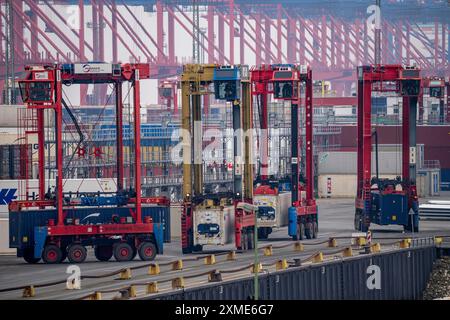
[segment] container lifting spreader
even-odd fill
[[[244,119],[249,119],[250,111],[250,86],[248,81],[249,73],[247,66],[221,66],[214,64],[199,65],[195,64],[187,64],[184,68],[181,78],[182,102],[182,123],[184,148],[183,153],[183,192],[184,202],[181,222],[182,228],[182,249],[183,253],[202,250],[204,245],[224,245],[232,241],[233,230],[236,249],[251,249],[253,240],[254,216],[252,212],[247,212],[236,207],[238,203],[244,201],[251,201],[251,192],[246,192],[251,183],[246,183],[245,179],[252,181],[251,169],[247,168],[251,145],[250,137],[243,139],[241,130],[251,125]],[[202,107],[201,98],[214,93],[216,100],[226,101],[232,108],[234,137],[233,160],[233,191],[229,193],[213,193],[203,189]],[[243,143],[246,151],[243,156],[242,149]],[[245,165],[241,164],[244,157]],[[248,115],[241,118],[241,114]]]
[[[417,104],[421,91],[421,83],[420,70],[413,66],[404,67],[400,65],[372,65],[357,67],[358,83],[358,102],[357,125],[358,150],[357,157],[357,192],[355,204],[355,229],[364,232],[368,231],[371,223],[382,225],[402,225],[406,231],[412,231],[416,232],[419,230],[418,199],[416,187],[416,132]],[[382,179],[377,175],[372,177],[371,159],[372,153],[372,137],[376,134],[371,122],[371,104],[372,92],[378,92],[385,95],[392,94],[402,96],[402,121],[401,128],[402,132],[401,151],[402,175],[394,179]]]
[[[17,256],[22,257],[29,263],[37,263],[41,258],[47,263],[59,263],[68,258],[71,263],[81,263],[86,259],[87,253],[86,246],[93,246],[96,258],[101,261],[108,261],[113,255],[117,261],[130,261],[138,254],[142,260],[153,260],[157,253],[163,254],[163,225],[153,222],[151,216],[147,214],[155,207],[161,207],[168,211],[169,204],[167,198],[141,198],[140,114],[140,80],[149,78],[150,72],[148,64],[79,63],[69,64],[25,67],[26,77],[19,81],[23,102],[36,118],[30,119],[34,133],[38,135],[39,190],[36,198],[27,198],[11,202],[9,206],[10,224],[10,248],[17,248]],[[116,99],[117,157],[117,192],[108,194],[99,192],[95,195],[78,195],[64,192],[64,171],[69,164],[63,162],[63,155],[67,152],[78,152],[83,142],[83,134],[64,97],[63,87],[78,84],[101,84],[107,83],[115,87]],[[133,100],[131,106],[133,114],[133,140],[134,150],[134,177],[129,177],[135,182],[126,190],[124,186],[123,128],[122,117],[123,113],[122,86],[125,82],[131,83]],[[63,114],[64,110],[69,114],[80,136],[80,143],[75,151],[66,149],[63,131]],[[46,192],[46,179],[44,169],[51,160],[45,153],[45,144],[52,144],[52,148],[55,152],[55,192]],[[44,128],[53,128],[56,139],[46,141]],[[54,125],[45,122],[44,111],[55,117]]]

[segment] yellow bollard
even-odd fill
[[[337,240],[334,238],[330,238],[328,242],[328,247],[337,247]]]
[[[216,263],[216,259],[214,254],[213,254],[211,255],[210,255],[204,258],[204,264],[207,265],[214,265]]]
[[[313,263],[318,263],[323,262],[323,254],[322,252],[318,252],[317,255],[316,253],[312,259]]]
[[[183,260],[179,259],[181,260],[178,260],[172,263],[172,270],[182,270],[183,268]]]
[[[251,268],[251,272],[254,273],[258,273],[262,272],[262,264],[260,263],[256,264],[258,265],[253,264]]]
[[[371,249],[371,253],[379,253],[381,251],[381,247],[380,243],[376,243],[372,245],[371,244],[370,251]]]
[[[222,277],[221,273],[215,270],[214,270],[208,274],[208,282],[218,282],[222,281]]]
[[[35,296],[35,290],[34,286],[28,286],[24,288],[23,291],[22,297],[24,298],[33,297]]]
[[[272,256],[273,252],[273,250],[272,245],[268,245],[270,246],[266,246],[264,249],[264,256]]]
[[[227,255],[227,260],[229,261],[236,260],[236,252],[234,251],[230,251]]]
[[[344,249],[343,252],[343,256],[346,257],[352,257],[353,255],[352,248],[350,247],[348,247]]]
[[[278,260],[276,263],[276,268],[277,272],[279,270],[283,270],[288,268],[288,264],[286,259],[281,259],[283,260]]]
[[[179,277],[172,280],[172,289],[177,289],[184,288],[185,286],[185,282],[183,277]]]
[[[148,275],[156,275],[160,274],[160,268],[159,264],[152,264],[151,266],[150,264],[148,271]]]
[[[102,300],[102,297],[101,292],[96,291],[96,292],[89,296],[88,299],[89,300]]]
[[[304,251],[304,245],[302,243],[298,242],[296,242],[294,246],[295,251],[300,252]]]
[[[366,239],[363,237],[360,237],[356,238],[356,243],[358,246],[362,246],[366,245]]]
[[[131,279],[132,275],[131,269],[129,268],[125,269],[120,272],[120,280],[127,280]]]
[[[133,285],[132,285],[128,288],[129,298],[135,298],[137,296],[136,287]]]
[[[410,245],[408,239],[404,239],[400,241],[399,244],[400,248],[409,248]]]
[[[158,292],[159,291],[158,287],[158,283],[155,281],[156,282],[152,282],[148,284],[147,283],[147,288],[146,290],[147,294],[153,294]]]

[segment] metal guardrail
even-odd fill
[[[266,268],[275,267],[276,270],[283,270],[295,266],[299,266],[305,263],[319,263],[324,262],[326,258],[333,258],[338,254],[343,258],[352,257],[354,249],[360,250],[364,249],[363,253],[381,253],[381,246],[395,245],[402,249],[412,247],[414,248],[433,245],[440,245],[444,238],[450,238],[450,236],[435,236],[437,237],[415,238],[400,237],[396,238],[377,238],[372,240],[376,241],[386,239],[396,241],[381,244],[377,242],[369,245],[364,237],[336,237],[321,241],[309,242],[295,242],[276,246],[272,244],[258,248],[267,257],[273,256],[273,250],[291,247],[297,252],[303,252],[305,246],[314,246],[326,244],[328,249],[316,250],[306,258],[289,260],[285,258],[275,260],[270,263],[255,265],[251,263],[232,269],[214,269],[186,276],[179,276],[159,281],[136,282],[118,289],[104,290],[98,290],[79,299],[101,299],[101,293],[121,293],[123,298],[136,298],[136,286],[147,286],[146,294],[158,293],[158,284],[171,283],[172,289],[185,288],[185,279],[208,276],[208,282],[222,282],[222,274],[229,274],[241,272],[247,269],[252,273],[261,272]],[[236,261],[236,251],[226,251],[221,253],[203,255],[159,263],[154,262],[132,267],[123,268],[103,274],[81,276],[81,279],[97,279],[118,276],[120,280],[131,280],[133,271],[148,268],[148,275],[153,276],[174,271],[182,271],[184,263],[190,261],[203,261],[203,265],[217,265],[216,256],[226,256],[226,261]],[[36,296],[36,289],[67,283],[67,279],[50,282],[0,289],[0,293],[21,290],[24,298]],[[347,239],[354,240],[354,245],[339,248],[337,239]],[[169,270],[160,270],[166,266],[170,266]]]
[[[420,299],[425,288],[438,254],[435,245],[412,248],[407,248],[399,250],[351,257],[299,266],[293,266],[285,270],[265,271],[258,277],[258,284],[259,297],[264,300],[389,300]],[[253,300],[255,292],[254,278],[250,276],[245,276],[241,278],[228,280],[222,282],[201,284],[194,287],[182,288],[178,290],[139,297],[135,299],[159,300]],[[376,271],[379,275],[379,280],[371,281],[372,276]]]

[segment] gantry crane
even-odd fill
[[[355,206],[355,229],[364,232],[368,231],[371,223],[382,225],[403,225],[405,230],[417,232],[419,228],[418,209],[418,199],[416,187],[416,130],[417,104],[421,89],[421,83],[420,70],[415,67],[404,67],[400,65],[372,65],[357,67],[358,83],[358,102],[357,125],[358,148],[357,161],[357,192]],[[402,99],[402,176],[395,179],[383,179],[371,176],[372,139],[374,132],[371,122],[371,102],[372,92],[400,95]]]
[[[141,198],[140,114],[140,80],[150,78],[149,64],[76,63],[70,64],[25,67],[26,78],[19,81],[23,101],[33,116],[20,120],[29,122],[29,134],[38,134],[39,190],[37,198],[25,199],[11,202],[9,206],[10,222],[10,247],[17,248],[17,256],[22,257],[29,263],[37,263],[41,258],[47,263],[60,263],[67,258],[73,263],[81,263],[86,259],[87,253],[86,246],[93,246],[97,260],[107,261],[114,255],[117,261],[130,261],[139,253],[141,260],[153,260],[157,253],[163,254],[163,225],[153,222],[150,214],[153,206],[165,206],[167,210],[169,204],[167,198]],[[95,195],[72,194],[64,192],[64,171],[69,164],[63,162],[63,154],[70,151],[65,148],[63,132],[63,113],[64,109],[70,115],[81,137],[80,127],[64,99],[64,86],[88,83],[94,84],[107,83],[115,86],[116,99],[117,165],[117,191],[113,194],[99,192]],[[133,101],[130,107],[133,111],[134,169],[133,183],[127,191],[124,186],[124,170],[122,118],[123,111],[122,86],[123,82],[131,82]],[[46,179],[44,169],[49,158],[45,153],[45,127],[53,127],[55,138],[55,155],[56,161],[55,190],[53,194],[46,193]],[[54,124],[45,124],[44,110],[54,115]],[[96,220],[91,220],[93,210],[86,207],[94,207]],[[143,203],[151,205],[144,208]],[[27,157],[21,161],[29,161]]]
[[[273,94],[274,99],[291,101],[291,206],[288,215],[289,235],[295,239],[312,238],[317,237],[318,229],[317,208],[314,197],[313,160],[313,145],[312,138],[313,134],[312,103],[313,87],[312,72],[306,65],[276,64],[257,67],[251,70],[252,96],[256,98],[258,106],[262,110],[261,131],[267,128],[267,103],[269,94]],[[279,226],[281,211],[280,205],[275,198],[278,194],[277,187],[264,182],[267,176],[263,171],[262,179],[263,183],[255,188],[254,195],[254,203],[260,207],[258,214],[258,231],[260,238],[266,238],[271,232],[273,227]],[[305,140],[305,162],[304,179],[300,182],[299,125],[300,83],[304,83],[305,93]],[[266,169],[267,161],[267,147],[263,146],[267,144],[267,137],[262,136],[260,142],[262,165]],[[304,197],[302,197],[302,191],[304,191]]]
[[[250,92],[248,78],[248,66],[221,66],[214,64],[189,64],[184,66],[181,78],[182,110],[183,168],[183,194],[184,202],[181,220],[182,230],[182,249],[183,253],[202,250],[202,245],[223,245],[229,242],[234,231],[236,249],[252,249],[254,218],[254,214],[237,208],[237,204],[242,201],[251,202],[251,190],[252,180],[250,159],[251,145],[251,137],[242,138],[241,114],[247,115],[245,119],[251,119]],[[202,96],[215,94],[215,99],[227,102],[232,108],[234,136],[233,159],[233,177],[234,181],[232,194],[228,193],[216,193],[206,192],[203,187],[203,177]],[[251,127],[251,123],[244,119],[244,130]],[[242,156],[242,143],[243,139],[245,152]],[[242,157],[246,162],[243,169],[242,165]],[[214,92],[209,89],[214,86]]]

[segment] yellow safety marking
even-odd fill
[[[212,265],[216,263],[216,259],[214,254],[213,254],[211,255],[210,255],[204,258],[204,264],[207,265]]]
[[[131,269],[129,268],[125,269],[120,272],[120,280],[127,280],[131,279],[132,275]]]
[[[34,286],[28,286],[23,289],[23,293],[22,296],[23,298],[34,297],[35,295],[35,290]]]
[[[172,280],[172,289],[177,289],[184,288],[185,286],[185,282],[183,277],[179,277]]]
[[[183,260],[180,259],[172,263],[172,270],[182,270],[183,268]]]
[[[328,247],[337,247],[337,240],[334,238],[330,238],[328,242]]]
[[[304,245],[302,243],[298,242],[296,242],[294,246],[295,251],[299,251],[298,252],[304,251]]]
[[[153,264],[149,266],[148,273],[150,275],[156,275],[160,274],[160,268],[159,264]]]
[[[268,245],[270,246],[266,246],[264,249],[264,256],[272,256],[273,252],[273,250],[272,245]]]
[[[323,254],[322,252],[318,252],[317,255],[316,253],[312,259],[313,263],[318,263],[323,262],[324,259]]]
[[[156,293],[160,290],[158,288],[158,284],[155,280],[155,282],[150,282],[152,283],[147,284],[147,286],[146,290],[147,294],[151,294]]]
[[[276,263],[276,270],[283,270],[288,268],[288,264],[286,259],[281,259],[283,260],[278,260]]]

